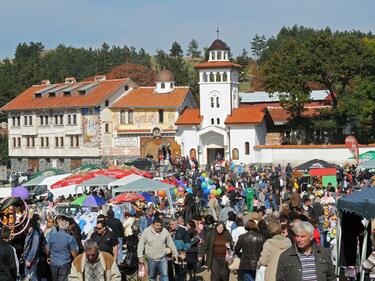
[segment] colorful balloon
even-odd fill
[[[164,190],[159,190],[157,193],[159,197],[166,197],[166,191]]]

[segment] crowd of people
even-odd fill
[[[169,179],[178,183],[174,191],[174,207],[162,196],[153,196],[149,203],[132,202],[121,217],[117,217],[112,207],[100,211],[89,234],[83,232],[75,218],[62,215],[42,217],[38,213],[33,214],[24,232],[16,236],[5,225],[1,229],[0,252],[0,280],[16,280],[20,276],[33,280],[51,280],[55,281],[76,280],[139,280],[157,280],[157,276],[163,281],[172,280],[181,281],[199,279],[198,273],[203,269],[208,269],[211,281],[228,281],[232,272],[239,281],[265,280],[269,281],[332,280],[336,279],[334,268],[335,257],[333,229],[333,215],[326,216],[328,212],[334,212],[334,208],[328,208],[325,203],[333,205],[340,190],[347,192],[355,186],[368,185],[372,178],[354,172],[352,167],[338,176],[338,189],[331,185],[325,186],[316,178],[305,183],[302,179],[293,177],[293,170],[289,163],[286,167],[274,166],[236,165],[218,158],[215,163],[201,171],[194,165],[192,170],[187,164],[181,165]],[[365,268],[373,271],[374,258],[370,256]],[[108,199],[109,193],[103,195]]]

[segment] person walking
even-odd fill
[[[244,281],[254,281],[258,262],[265,240],[264,236],[260,234],[258,228],[257,223],[253,220],[249,220],[247,223],[245,228],[248,232],[244,234],[240,235],[234,249],[237,256],[240,257],[239,276],[242,276]]]
[[[246,203],[248,213],[253,211],[253,203],[255,195],[255,189],[250,186],[249,185],[246,189]]]
[[[281,253],[287,249],[292,245],[290,239],[281,235],[281,225],[279,221],[270,221],[268,225],[269,230],[273,238],[266,240],[263,246],[263,249],[261,253],[258,265],[267,267],[266,268],[264,281],[276,281],[276,274],[278,262]]]
[[[123,260],[123,246],[124,232],[124,228],[120,220],[114,217],[114,212],[111,208],[107,213],[107,219],[106,223],[108,227],[112,230],[117,237],[118,239],[118,247],[117,262],[119,262]]]
[[[69,281],[77,281],[75,280],[84,281],[121,281],[121,275],[117,266],[116,261],[113,256],[105,252],[101,252],[98,245],[96,241],[92,239],[88,239],[84,244],[84,253],[80,254],[73,260],[71,272],[69,276]]]
[[[58,224],[59,230],[51,235],[47,243],[47,254],[48,258],[47,261],[50,265],[52,276],[53,281],[67,281],[71,266],[72,258],[76,257],[78,250],[78,246],[74,237],[68,234],[69,224],[68,220],[60,219]]]
[[[219,203],[215,195],[211,193],[209,196],[209,200],[207,205],[209,208],[209,215],[210,213],[213,217],[215,221],[218,221],[218,216],[219,218],[221,208]]]
[[[2,227],[1,231],[0,248],[0,280],[5,281],[12,281],[16,280],[18,274],[17,257],[15,251],[15,249],[11,246],[8,243],[10,235],[10,229],[7,227]]]
[[[118,248],[118,241],[117,237],[106,225],[105,221],[98,221],[96,225],[96,231],[91,235],[91,239],[95,240],[97,242],[100,251],[109,253],[110,254],[115,257],[116,261],[117,260]]]
[[[160,281],[168,281],[168,263],[166,255],[168,254],[168,247],[172,254],[173,258],[178,259],[178,253],[173,240],[170,234],[163,226],[162,221],[157,217],[152,224],[152,225],[145,229],[141,236],[138,244],[138,248],[137,252],[139,260],[140,265],[144,267],[145,259],[147,259],[148,265],[148,272],[150,281],[156,281],[157,277],[157,271],[160,275]]]
[[[314,227],[309,222],[301,221],[293,225],[293,231],[295,235],[295,243],[281,254],[278,263],[276,278],[277,281],[301,281],[308,280],[331,281],[336,280],[334,269],[329,253],[323,248],[313,243],[313,239]]]
[[[227,250],[231,248],[232,242],[232,238],[229,231],[226,230],[223,222],[219,222],[216,226],[215,229],[209,232],[206,237],[204,245],[204,251],[206,254],[208,271],[211,271],[211,281],[228,281],[229,279],[230,272],[225,258]]]
[[[34,281],[38,280],[37,272],[37,268],[39,259],[39,252],[40,234],[37,221],[35,219],[31,219],[29,224],[27,228],[27,233],[24,246],[24,250],[22,254],[22,259],[24,263],[24,270],[25,276],[31,276],[30,280]]]

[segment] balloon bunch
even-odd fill
[[[199,178],[199,179],[201,183],[201,188],[203,189],[203,193],[206,197],[207,196],[210,194],[212,194],[214,196],[219,196],[221,195],[223,191],[221,188],[217,188],[217,187],[213,180],[208,178],[209,177],[205,177],[206,175],[207,174],[203,173],[202,174]]]

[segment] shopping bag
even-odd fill
[[[266,268],[268,267],[265,266],[259,266],[256,271],[256,276],[255,281],[264,281],[265,279]]]

